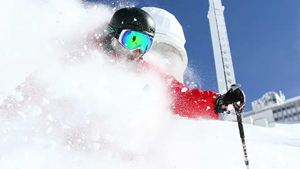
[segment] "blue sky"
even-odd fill
[[[246,110],[251,110],[251,102],[261,97],[265,93],[269,91],[274,91],[278,92],[280,90],[289,98],[300,95],[300,4],[300,0],[291,0],[287,1],[281,0],[255,0],[241,1],[223,0],[222,2],[225,7],[225,17],[237,83],[242,84],[242,88],[245,92],[247,101]],[[202,90],[210,90],[217,91],[217,86],[215,69],[211,39],[209,25],[207,17],[208,7],[208,0],[195,1],[191,3],[187,1],[169,0],[141,0],[139,1],[121,1],[133,3],[138,7],[153,6],[165,9],[175,15],[183,27],[186,39],[186,48],[189,60],[189,67],[193,68],[200,80]],[[117,1],[110,0],[105,1],[93,0],[110,4]]]

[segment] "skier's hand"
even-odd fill
[[[239,88],[237,88],[237,89],[233,91],[234,92],[228,91],[227,94],[226,92],[224,98],[223,99],[226,106],[229,104],[238,103],[239,101],[239,105],[241,105],[245,103],[245,95],[243,91]]]
[[[230,90],[226,93],[223,95],[218,95],[215,103],[215,110],[214,108],[215,113],[221,113],[225,111],[227,111],[227,106],[232,103],[236,111],[242,111],[245,105],[245,95],[243,91],[239,88],[238,88],[234,90],[235,91]]]

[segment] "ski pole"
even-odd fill
[[[242,116],[242,111],[238,111],[240,110],[236,111],[237,120],[238,124],[238,126],[240,134],[241,142],[242,142],[243,150],[244,154],[245,162],[247,169],[249,169],[249,162],[247,152],[245,140],[245,136],[243,126],[242,119],[241,114]]]
[[[234,103],[233,106],[234,106],[237,118],[238,126],[241,140],[243,148],[245,162],[247,169],[249,169],[249,162],[247,152],[245,140],[245,136],[244,131],[242,119],[242,114],[245,108],[245,105],[243,105],[241,106],[236,103]],[[231,88],[233,92],[236,89],[240,87],[240,85],[236,86],[234,86]]]
[[[245,109],[245,105],[244,103],[241,107],[239,104],[235,103],[233,103],[233,104],[236,114],[238,125],[240,136],[243,148],[245,162],[247,169],[249,169],[249,162],[247,152],[245,140],[245,136],[244,131],[242,119],[242,114]],[[241,87],[242,86],[238,84],[234,84],[230,87],[232,88],[227,92],[233,92],[237,89]]]

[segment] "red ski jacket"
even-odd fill
[[[158,73],[165,81],[168,88],[168,92],[170,93],[172,101],[170,108],[174,114],[177,114],[183,117],[194,118],[198,118],[200,117],[205,118],[218,119],[220,114],[215,114],[214,110],[216,98],[217,93],[210,91],[203,91],[200,89],[190,89],[185,85],[178,81],[172,76],[164,73],[158,68],[150,64],[143,60],[141,60],[137,69],[138,72],[145,71],[154,71]],[[92,37],[93,41],[99,47],[102,42],[101,38]],[[115,59],[116,57],[114,54],[113,56]]]
[[[185,85],[178,81],[172,76],[164,73],[158,68],[150,64],[143,60],[141,60],[138,67],[138,71],[143,70],[153,70],[157,72],[165,81],[168,87],[168,91],[171,95],[172,103],[170,107],[173,111],[173,113],[177,114],[183,117],[196,118],[200,117],[205,118],[218,119],[220,114],[215,114],[214,110],[216,98],[217,93],[210,91],[203,91],[200,89],[190,89]]]

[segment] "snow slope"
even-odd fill
[[[244,168],[244,162],[242,148],[236,123],[201,119],[195,120],[174,116],[167,110],[168,100],[165,94],[165,90],[159,78],[152,74],[132,75],[124,65],[115,65],[106,60],[102,53],[89,47],[84,41],[84,37],[106,23],[113,12],[105,6],[84,6],[78,1],[72,0],[32,1],[17,0],[13,1],[1,0],[0,5],[2,9],[0,13],[0,43],[1,47],[0,68],[0,169],[63,168],[133,168],[187,168],[191,169],[195,168]],[[250,161],[250,168],[262,169],[271,168],[300,168],[300,124],[280,124],[273,128],[267,128],[245,125],[246,142]]]

